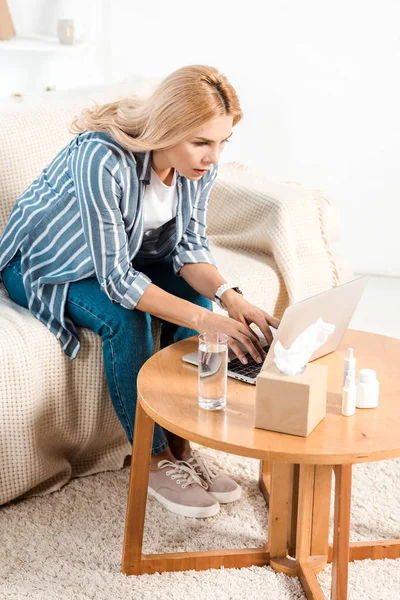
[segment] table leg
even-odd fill
[[[122,572],[128,575],[148,574],[167,571],[175,571],[217,569],[222,567],[229,568],[239,568],[253,566],[263,566],[269,564],[269,555],[267,547],[234,549],[213,551],[187,552],[156,554],[143,554],[142,549],[148,482],[154,426],[154,422],[147,414],[138,400],[135,422],[135,429],[130,476],[122,564]]]
[[[349,562],[357,560],[364,560],[369,559],[373,560],[394,559],[400,558],[400,539],[389,539],[385,540],[379,540],[360,542],[349,542]],[[328,562],[332,562],[334,558],[334,547],[330,544],[329,549]],[[337,479],[344,477],[343,474],[338,476],[335,472]],[[350,477],[348,473],[346,477]],[[351,479],[349,484],[351,486]],[[342,502],[344,501],[342,497]]]
[[[297,518],[298,503],[299,481],[299,464],[294,464],[293,469],[291,491],[289,503],[289,512],[288,551],[289,556],[295,556],[296,542]]]
[[[296,537],[296,560],[309,560],[311,553],[312,512],[314,499],[315,473],[315,465],[300,465],[299,491],[298,506],[297,528]]]
[[[326,558],[322,568],[326,566],[328,560],[329,546],[329,529],[331,500],[332,478],[332,466],[328,465],[315,465],[314,488],[314,494],[312,516],[311,549],[311,556],[322,556]]]
[[[269,539],[270,563],[275,571],[282,572],[288,575],[295,576],[298,572],[298,565],[292,556],[298,556],[297,534],[298,526],[299,496],[299,481],[300,465],[293,465],[271,462],[270,467]],[[323,569],[327,563],[329,546],[328,542],[330,502],[332,467],[323,465],[310,466],[308,472],[311,479],[310,498],[310,506],[303,509],[303,526],[300,530],[300,547],[304,544],[304,555],[308,557],[310,568],[316,573]],[[305,537],[304,522],[305,514],[310,520],[310,526],[309,539]],[[303,476],[303,489],[309,489],[305,485]]]
[[[143,409],[139,400],[136,407],[135,430],[131,463],[125,530],[122,564],[122,571],[126,574],[139,573],[142,556],[142,547],[149,475],[153,434],[154,430],[154,422]]]
[[[396,559],[400,558],[400,539],[388,539],[386,540],[380,540],[360,542],[350,542],[349,547],[349,561],[372,559],[370,560]],[[328,562],[332,562],[333,554],[333,548],[330,544],[329,551]]]
[[[314,569],[312,568],[310,560],[312,536],[312,527],[313,523],[312,519],[315,488],[315,465],[300,465],[298,515],[297,521],[296,544],[296,555],[297,573],[308,600],[324,600],[324,596],[317,580]]]
[[[392,558],[400,558],[400,540],[387,540],[349,543],[350,523],[352,465],[334,465],[335,478],[334,547],[328,545],[330,501],[332,478],[332,467],[328,465],[300,465],[300,471],[296,555],[298,575],[308,600],[323,600],[323,596],[315,574],[325,566],[327,560],[333,562],[332,573],[331,600],[346,600],[348,583],[348,562],[352,560]]]
[[[335,475],[335,501],[334,524],[334,533],[332,575],[331,600],[347,600],[348,574],[349,552],[350,521],[352,465],[335,465],[334,469]]]
[[[287,557],[289,524],[291,511],[290,503],[293,474],[293,465],[286,463],[278,463],[274,462],[270,464],[271,484],[270,488],[269,519],[268,546],[270,557],[270,563],[274,570],[280,572],[290,575],[296,575],[296,567],[294,561]]]
[[[259,487],[265,499],[267,506],[269,505],[270,491],[271,466],[270,461],[260,460],[259,471]]]

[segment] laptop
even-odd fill
[[[338,286],[317,294],[287,307],[283,315],[278,329],[270,327],[273,338],[271,345],[268,344],[264,336],[258,331],[260,342],[266,353],[266,357],[263,363],[257,363],[250,354],[246,353],[248,364],[243,364],[229,347],[228,351],[228,376],[255,385],[258,374],[273,362],[275,344],[279,340],[285,349],[289,349],[297,337],[306,329],[320,318],[326,323],[335,325],[335,330],[326,340],[310,357],[309,362],[317,359],[336,350],[346,331],[369,280],[369,276],[362,276]],[[212,355],[207,368],[202,376],[213,375],[219,368],[220,364],[216,363],[221,360],[218,355]],[[198,366],[198,350],[182,356],[182,361]]]

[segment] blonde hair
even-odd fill
[[[180,68],[165,78],[148,98],[142,99],[132,96],[84,110],[73,122],[70,129],[70,133],[80,133],[84,131],[99,131],[108,133],[125,149],[138,152],[165,149],[181,142],[207,121],[220,116],[229,115],[233,117],[233,125],[237,124],[243,116],[236,92],[225,76],[214,67],[201,65],[193,65]]]

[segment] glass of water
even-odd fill
[[[198,336],[199,340],[198,351],[198,402],[200,407],[209,410],[217,410],[225,408],[226,404],[227,386],[228,345],[228,335],[221,333],[204,333]]]

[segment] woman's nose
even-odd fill
[[[206,158],[207,159],[206,162],[212,164],[214,164],[218,162],[219,154],[217,150],[211,150],[208,154]]]

